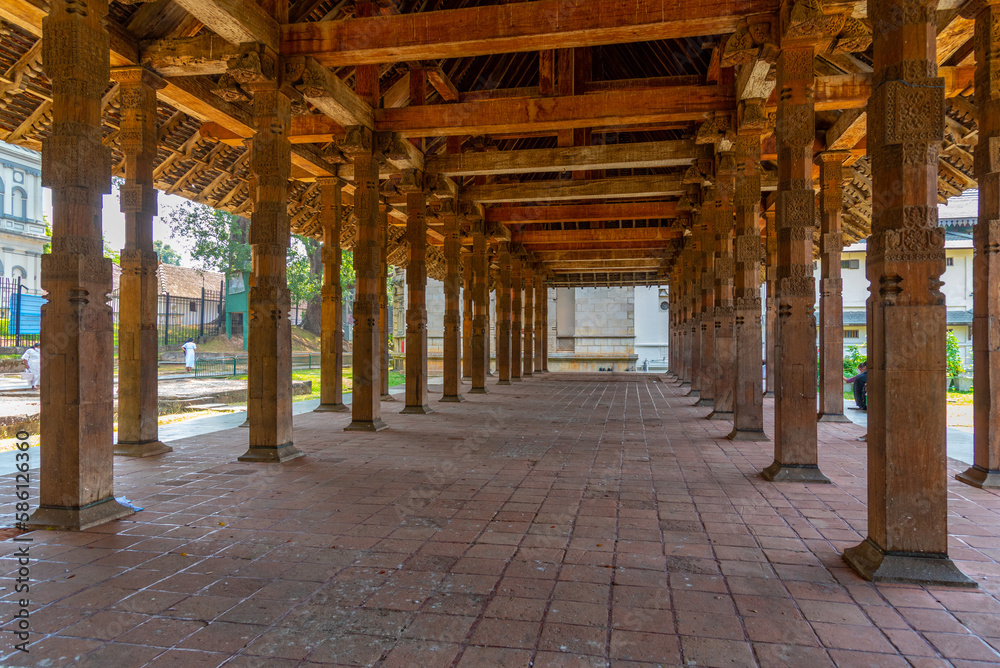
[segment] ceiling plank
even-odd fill
[[[511,243],[519,243],[531,247],[532,252],[543,251],[545,246],[551,250],[599,250],[605,248],[614,248],[620,245],[641,248],[663,247],[682,234],[680,230],[663,227],[647,227],[645,228],[630,228],[575,230],[525,230],[512,232]]]
[[[741,16],[751,13],[776,12],[780,6],[776,0],[589,0],[585,2],[567,2],[563,0],[537,0],[531,2],[322,22],[289,24],[281,28],[281,52],[287,56],[314,56],[325,66],[345,66],[416,60],[432,60],[482,55],[699,36],[734,32]],[[203,0],[183,0],[196,5]]]

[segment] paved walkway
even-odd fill
[[[237,463],[248,442],[243,428],[172,442],[175,451],[154,460],[116,460],[116,490],[147,509],[131,517],[81,534],[35,531],[31,536],[31,654],[9,653],[14,636],[4,633],[1,665],[278,667],[340,665],[425,666],[917,666],[984,666],[1000,664],[1000,495],[950,483],[951,552],[961,568],[981,585],[976,591],[870,585],[844,566],[838,553],[861,540],[865,527],[865,444],[855,441],[864,428],[851,424],[820,425],[821,466],[834,485],[771,484],[756,474],[772,460],[770,443],[733,443],[721,438],[729,424],[710,421],[670,384],[640,374],[544,375],[456,404],[433,403],[433,416],[398,415],[402,403],[382,404],[389,429],[376,434],[343,433],[349,414],[296,415],[296,443],[308,456],[281,466]],[[0,607],[6,620],[15,614],[14,562],[6,559]],[[8,475],[0,492],[0,512],[13,516],[14,482]],[[965,467],[950,460],[951,474]]]

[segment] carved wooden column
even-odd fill
[[[692,366],[691,359],[691,305],[692,291],[691,286],[692,280],[692,262],[691,241],[689,236],[684,236],[683,245],[680,255],[681,271],[680,318],[679,329],[681,362],[680,367],[681,373],[680,377],[681,383],[680,387],[690,387]]]
[[[827,151],[819,154],[816,159],[820,167],[820,268],[819,339],[819,409],[818,420],[822,422],[850,422],[844,414],[843,383],[843,309],[841,267],[841,253],[843,246],[841,215],[843,205],[842,182],[843,162],[850,154],[845,151]]]
[[[549,340],[551,329],[549,315],[549,295],[547,283],[543,283],[542,318],[544,333],[541,339],[541,370],[544,374],[549,372],[547,365],[549,350]]]
[[[471,380],[473,359],[472,348],[473,316],[473,268],[472,253],[462,249],[463,290],[462,294],[463,304],[462,339],[463,343],[462,352],[462,362],[463,378]]]
[[[287,285],[287,250],[290,240],[290,223],[287,211],[287,191],[291,170],[291,147],[288,137],[290,122],[290,100],[279,88],[277,80],[265,76],[263,72],[257,80],[243,83],[253,94],[253,110],[255,133],[251,141],[250,169],[256,184],[256,190],[250,228],[250,240],[253,256],[253,270],[249,295],[248,390],[249,450],[238,460],[260,462],[283,462],[303,455],[292,444],[292,401],[290,295]]]
[[[777,249],[777,240],[775,226],[775,211],[771,209],[764,212],[765,223],[766,283],[766,301],[765,305],[766,313],[766,352],[765,397],[773,397],[776,373],[776,358],[775,333],[777,301],[775,296]]]
[[[522,367],[521,341],[522,331],[522,285],[521,272],[522,260],[516,255],[512,254],[512,276],[511,287],[512,294],[511,357],[511,380],[515,382],[521,381]]]
[[[388,232],[388,204],[379,204],[379,255],[381,286],[379,294],[379,319],[381,339],[379,356],[380,368],[380,401],[396,401],[389,391],[389,374],[391,355],[389,343],[390,330],[389,321],[390,304],[387,285],[388,277],[388,245],[389,241]]]
[[[761,194],[760,175],[760,128],[741,124],[740,135],[735,141],[737,168],[736,187],[734,303],[735,309],[734,335],[736,354],[734,385],[733,431],[728,435],[732,441],[769,441],[763,430],[762,332],[761,323],[760,274],[761,240],[759,227]],[[763,108],[764,100],[748,100],[741,102],[741,117],[767,118]],[[754,106],[759,107],[754,113],[748,110]]]
[[[715,225],[716,253],[715,276],[715,356],[716,364],[714,410],[707,417],[712,420],[733,420],[735,397],[736,357],[734,289],[735,273],[734,254],[735,193],[737,169],[734,152],[729,151],[717,154],[715,190]]]
[[[444,249],[446,272],[444,283],[445,308],[444,317],[443,350],[443,395],[440,402],[460,402],[465,400],[461,394],[461,346],[462,342],[461,327],[461,251],[460,228],[457,212],[451,212],[444,217]]]
[[[511,385],[511,272],[511,257],[508,242],[501,242],[499,257],[499,281],[497,289],[497,329],[498,335],[497,353],[498,385]]]
[[[946,386],[945,363],[946,308],[940,278],[945,269],[944,230],[937,225],[938,160],[944,129],[944,80],[937,76],[936,43],[936,0],[870,0],[867,13],[873,27],[873,78],[868,110],[868,151],[873,163],[872,231],[867,250],[867,270],[872,289],[868,302],[868,537],[861,545],[845,550],[844,559],[867,580],[974,586],[948,557],[946,443]]]
[[[533,373],[533,344],[534,326],[533,322],[534,286],[534,278],[532,269],[526,262],[522,264],[522,278],[524,286],[524,293],[523,344],[523,377],[530,377]]]
[[[405,406],[401,413],[408,414],[427,414],[432,412],[428,405],[428,359],[426,291],[427,275],[426,260],[427,234],[425,193],[421,190],[422,173],[404,174],[404,182],[412,183],[406,193],[407,217],[407,238],[409,245],[409,256],[406,270],[407,300],[406,319]]]
[[[761,473],[766,479],[777,481],[830,482],[819,470],[817,456],[816,379],[816,330],[812,243],[815,219],[815,199],[812,187],[813,147],[815,137],[814,86],[815,39],[811,34],[805,41],[784,37],[777,65],[778,103],[776,125],[778,161],[778,190],[776,203],[778,320],[776,328],[778,357],[775,383],[775,461]]]
[[[108,4],[100,0],[52,0],[49,16],[43,21],[43,68],[53,87],[52,135],[43,140],[42,169],[43,185],[52,189],[52,252],[42,256],[42,285],[49,301],[42,307],[40,435],[41,439],[40,504],[27,523],[32,528],[80,530],[131,514],[132,510],[115,502],[113,488],[113,356],[112,313],[106,299],[112,284],[111,260],[103,258],[101,223],[102,195],[110,192],[110,151],[102,144],[101,99],[109,83],[109,38],[103,24]]]
[[[696,405],[703,406],[714,406],[715,382],[715,354],[714,350],[715,334],[714,311],[715,253],[714,208],[710,205],[704,205],[696,218],[693,233],[700,237],[700,263],[701,271],[695,286],[701,310],[699,339],[700,345],[701,378],[699,399]]]
[[[157,332],[157,257],[152,244],[152,222],[157,213],[157,192],[153,185],[153,170],[157,149],[156,90],[164,85],[160,78],[139,66],[114,69],[112,75],[119,84],[119,99],[121,107],[121,148],[125,158],[125,183],[121,188],[121,209],[125,218],[125,245],[121,253],[119,344],[119,412],[118,441],[115,447],[115,455],[146,457],[173,451],[158,440],[157,365],[158,355]]]
[[[357,239],[354,252],[356,279],[352,359],[353,363],[352,422],[344,429],[350,431],[379,431],[387,426],[381,418],[380,391],[382,337],[379,319],[380,313],[380,295],[386,292],[385,276],[380,259],[380,226],[378,181],[379,165],[372,152],[372,131],[358,127],[350,127],[348,131],[348,140],[343,147],[345,152],[354,161],[354,214],[357,221]]]
[[[320,212],[323,238],[322,255],[324,280],[321,295],[321,335],[320,404],[314,412],[346,412],[350,409],[343,403],[343,300],[341,278],[341,262],[342,252],[340,243],[342,228],[342,183],[337,178],[324,178],[317,181],[320,188]]]
[[[689,238],[690,252],[690,315],[688,326],[690,339],[690,389],[687,396],[699,397],[703,380],[701,358],[701,338],[702,308],[701,283],[702,265],[702,236],[696,228],[689,211],[684,213],[679,213],[683,227],[692,231]]]
[[[472,256],[472,287],[473,309],[472,338],[472,386],[469,394],[487,394],[485,383],[488,361],[486,357],[486,339],[488,335],[488,323],[487,316],[489,304],[487,250],[487,241],[485,235],[485,222],[480,217],[472,220],[473,251]]]
[[[546,334],[546,328],[543,316],[543,307],[545,299],[545,276],[540,272],[536,272],[534,279],[534,337],[533,364],[535,373],[542,373],[542,342]]]
[[[978,220],[974,231],[973,288],[974,456],[973,465],[956,478],[961,481],[979,488],[1000,489],[1000,302],[995,298],[1000,291],[1000,163],[1000,65],[1000,37],[1000,7],[995,0],[971,3],[963,13],[966,18],[975,18],[975,98],[978,109],[978,142],[975,153],[974,164],[979,189]]]

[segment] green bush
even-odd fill
[[[963,365],[957,338],[953,331],[948,330],[946,337],[946,365],[948,377],[956,377],[964,374],[964,365]]]

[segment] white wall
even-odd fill
[[[669,324],[669,311],[660,309],[660,304],[667,301],[667,292],[665,288],[649,287],[634,287],[635,298],[634,314],[635,320],[635,351],[638,358],[636,364],[637,370],[642,367],[644,360],[654,361],[666,358],[668,350]]]

